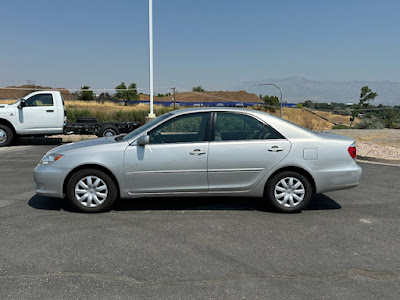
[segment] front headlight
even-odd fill
[[[40,160],[39,165],[46,165],[54,162],[62,158],[63,156],[64,155],[56,154],[47,154]]]

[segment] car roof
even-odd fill
[[[279,121],[283,120],[275,116],[263,111],[252,109],[250,109],[237,107],[196,107],[194,108],[188,108],[175,110],[170,112],[170,114],[174,115],[178,115],[190,113],[201,112],[226,112],[241,113],[253,115],[266,121],[270,121],[271,119],[275,119]],[[284,119],[283,121],[286,122]]]
[[[255,114],[259,111],[252,109],[241,108],[229,107],[197,107],[193,108],[188,108],[175,110],[170,112],[172,114],[176,115],[189,113],[194,112],[223,112],[227,111],[232,112],[247,112],[253,114]],[[262,112],[261,113],[265,115],[269,115],[268,113]]]

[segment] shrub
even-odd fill
[[[361,122],[355,126],[355,128],[360,129],[382,129],[384,128],[384,124],[376,117],[375,116],[371,116],[367,118],[363,118]]]

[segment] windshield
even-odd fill
[[[122,139],[123,141],[127,141],[129,140],[133,137],[137,135],[139,135],[146,132],[146,131],[154,125],[170,117],[172,115],[169,113],[167,113],[160,116],[148,123],[140,127],[139,127],[123,137]]]

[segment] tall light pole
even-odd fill
[[[149,72],[150,92],[150,110],[149,114],[146,119],[146,123],[147,122],[155,118],[155,115],[153,111],[153,92],[154,94],[153,87],[153,29],[152,4],[152,0],[149,0]]]
[[[270,83],[267,83],[263,84],[257,84],[253,86],[274,86],[279,89],[280,93],[280,118],[282,118],[282,92],[280,88],[276,84]]]
[[[176,105],[175,90],[177,88],[173,87],[171,88],[173,91],[173,95],[172,95],[174,107],[174,111],[176,109]]]

